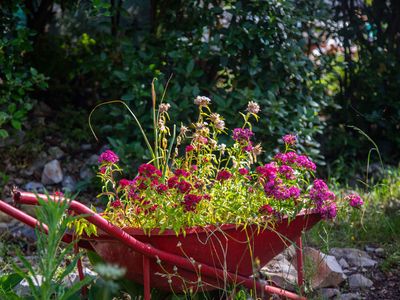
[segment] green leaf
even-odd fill
[[[18,130],[21,130],[21,122],[18,121],[13,119],[12,121],[11,119],[11,123],[14,128]]]
[[[7,138],[9,136],[8,132],[4,129],[0,129],[0,138]]]
[[[0,277],[0,290],[4,291],[5,292],[11,291],[16,285],[22,281],[23,277],[16,273],[14,273],[10,274],[4,275]]]

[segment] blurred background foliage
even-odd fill
[[[0,136],[4,137],[22,129],[31,108],[43,102],[61,113],[67,111],[87,115],[96,104],[108,99],[121,99],[127,102],[150,133],[151,80],[157,78],[157,93],[160,97],[168,79],[172,75],[165,100],[172,104],[171,117],[178,124],[193,120],[194,113],[193,98],[198,95],[207,95],[213,100],[213,109],[225,117],[229,127],[239,124],[241,118],[237,111],[244,110],[249,100],[258,102],[262,108],[261,118],[254,129],[268,156],[272,154],[280,136],[286,133],[297,133],[308,154],[321,164],[328,163],[326,171],[345,179],[356,158],[365,166],[369,151],[375,146],[363,135],[349,126],[356,126],[372,138],[378,146],[386,164],[397,164],[400,150],[400,2],[393,0],[343,0],[339,1],[273,0],[264,1],[178,0],[128,0],[58,1],[54,0],[10,1],[2,1],[0,11]],[[102,109],[95,113],[94,126],[100,134],[102,144],[108,143],[132,166],[148,157],[138,130],[121,105]],[[79,125],[83,130],[75,130],[76,122],[69,122],[59,128],[79,140],[94,141],[85,122]],[[372,161],[378,161],[374,153]]]

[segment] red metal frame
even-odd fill
[[[258,293],[264,293],[280,295],[288,299],[306,299],[305,297],[277,287],[269,285],[265,282],[242,276],[206,264],[190,261],[185,257],[173,254],[156,248],[151,245],[143,243],[138,240],[120,228],[113,225],[98,214],[94,212],[84,205],[73,200],[69,202],[69,210],[84,218],[96,226],[97,228],[115,238],[134,251],[143,255],[143,274],[144,292],[145,300],[150,300],[150,278],[149,258],[155,258],[174,265],[183,269],[193,271],[194,268],[201,269],[202,275],[219,280],[226,280],[231,283],[242,285],[250,289],[256,289]],[[49,199],[53,201],[66,201],[59,197],[48,196],[40,194],[36,194],[19,191],[14,191],[14,200],[16,203],[30,205],[39,205],[37,198],[38,197],[45,201]],[[36,219],[0,200],[0,210],[26,224],[32,227],[36,227],[40,224]],[[298,273],[298,282],[300,286],[303,284],[303,264],[301,236],[295,241],[297,245],[296,251],[297,255]],[[86,241],[82,240],[77,243],[80,247],[92,250],[92,246]],[[73,236],[67,234],[63,237],[63,241],[69,243],[73,241]],[[48,227],[42,226],[46,232]]]

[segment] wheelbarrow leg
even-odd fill
[[[144,292],[144,300],[149,300],[151,299],[150,286],[150,271],[149,258],[145,255],[143,255],[143,274]]]
[[[304,277],[303,257],[303,251],[302,240],[301,235],[300,237],[296,239],[295,244],[296,242],[296,250],[297,264],[298,280],[298,284],[300,288],[300,289],[303,293]]]

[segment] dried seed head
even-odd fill
[[[160,114],[163,113],[167,112],[171,106],[170,104],[166,103],[161,103],[159,106],[159,112]]]
[[[215,122],[215,128],[219,130],[224,130],[225,128],[225,122],[223,120],[219,120],[216,124]]]
[[[260,111],[260,106],[255,102],[254,101],[250,101],[248,104],[247,109],[247,111],[251,113],[256,114]]]
[[[253,147],[252,152],[254,156],[257,156],[261,154],[263,150],[262,149],[261,144],[257,144],[257,145]]]
[[[209,105],[211,101],[208,97],[202,96],[197,96],[194,101],[194,105],[195,104],[201,107],[208,106],[208,103]]]
[[[189,130],[187,127],[182,125],[180,129],[180,135],[185,136],[186,134]]]

